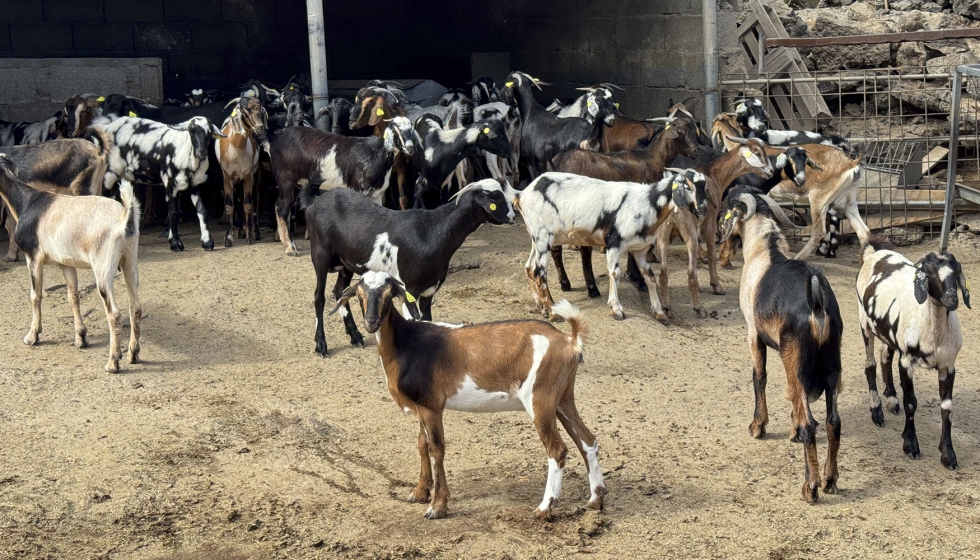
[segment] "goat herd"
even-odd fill
[[[640,122],[620,113],[611,84],[593,85],[574,103],[543,108],[533,96],[542,83],[523,72],[512,72],[499,90],[490,78],[473,84],[472,97],[454,90],[430,108],[414,104],[397,84],[372,82],[349,101],[338,98],[316,117],[305,112],[309,99],[302,84],[292,82],[280,92],[254,82],[226,105],[220,129],[200,111],[179,124],[163,124],[158,107],[121,95],[73,97],[59,115],[41,123],[0,123],[0,139],[8,146],[0,156],[0,193],[9,213],[10,261],[23,251],[30,272],[33,319],[24,343],[37,344],[40,332],[43,265],[60,265],[66,280],[79,348],[88,345],[77,293],[76,268],[92,268],[110,327],[108,372],[119,371],[121,320],[113,295],[113,279],[120,268],[129,290],[131,332],[127,360],[138,362],[141,314],[137,268],[140,210],[131,182],[162,183],[168,206],[167,228],[172,251],[184,249],[177,231],[180,193],[188,192],[199,216],[203,248],[213,248],[201,191],[208,169],[210,139],[224,178],[225,246],[231,246],[237,222],[249,244],[259,238],[259,176],[266,151],[277,188],[276,229],[288,255],[297,254],[291,235],[295,208],[305,216],[315,274],[316,353],[328,356],[323,320],[327,274],[339,273],[332,292],[352,345],[364,346],[349,305],[357,297],[366,329],[375,335],[388,388],[397,405],[418,418],[421,474],[410,501],[430,503],[426,518],[447,516],[449,494],[444,471],[443,409],[482,412],[526,410],[547,450],[549,473],[537,517],[548,518],[560,495],[567,450],[556,426],[560,422],[586,461],[591,492],[587,507],[601,509],[605,492],[596,439],[576,411],[573,382],[583,356],[585,321],[568,301],[553,302],[547,279],[549,253],[554,259],[562,291],[571,289],[561,258],[562,245],[579,246],[589,298],[600,297],[590,260],[594,246],[604,249],[609,281],[608,304],[615,319],[625,317],[617,295],[624,252],[632,278],[648,291],[653,318],[668,324],[667,246],[677,234],[686,242],[690,296],[697,317],[707,316],[699,298],[697,267],[704,241],[712,291],[724,294],[717,274],[741,244],[744,254],[739,303],[748,327],[756,402],[750,433],[758,439],[767,432],[767,348],[778,351],[785,367],[792,410],[792,439],[805,444],[804,501],[837,491],[841,422],[836,408],[842,373],[840,348],[843,326],[836,297],[823,274],[804,261],[815,250],[834,257],[845,216],[862,243],[856,286],[873,423],[883,425],[883,405],[896,415],[900,409],[890,367],[897,351],[906,418],[903,449],[911,459],[920,456],[913,420],[916,404],[911,373],[914,365],[938,369],[942,422],[941,463],[949,469],[958,467],[950,436],[955,359],[963,341],[957,316],[958,290],[969,308],[969,286],[954,255],[929,253],[913,264],[863,224],[856,205],[860,159],[841,138],[774,130],[759,99],[736,100],[733,112],[716,115],[708,135],[684,105],[674,104],[667,116]],[[571,325],[569,336],[543,321],[519,320],[464,326],[432,322],[431,301],[446,279],[451,256],[480,225],[511,223],[520,212],[532,242],[525,268],[534,299],[550,319],[563,318]],[[809,243],[792,258],[781,228],[800,227],[775,200],[808,203],[813,224]],[[827,457],[821,474],[815,443],[817,426],[809,405],[823,395],[826,402]],[[880,341],[884,404],[876,386],[875,338]],[[237,215],[235,183],[242,183],[242,213]],[[326,117],[331,134],[309,126]],[[520,191],[521,167],[525,165],[531,181]],[[660,261],[659,282],[650,263]]]

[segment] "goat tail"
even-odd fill
[[[312,205],[315,200],[317,195],[313,191],[308,180],[306,179],[301,179],[297,182],[298,192],[297,197],[299,204],[300,211],[305,211],[308,207]]]
[[[568,322],[572,330],[570,337],[574,344],[574,349],[581,355],[584,351],[584,338],[588,331],[587,323],[584,316],[580,310],[564,298],[552,305],[551,310],[552,314],[562,317]]]
[[[99,157],[105,159],[108,155],[113,146],[113,139],[112,135],[101,127],[90,126],[86,129],[81,137],[93,143],[98,149],[98,153]]]
[[[811,272],[810,280],[808,283],[808,301],[810,302],[811,312],[810,318],[811,334],[818,345],[823,345],[828,339],[830,335],[830,323],[827,311],[827,303],[821,287],[819,274]]]
[[[126,229],[126,237],[132,237],[139,234],[140,206],[133,187],[132,183],[126,179],[122,179],[119,184],[119,191],[121,202],[126,211],[123,221]]]

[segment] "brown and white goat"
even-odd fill
[[[697,269],[699,250],[699,231],[703,231],[708,250],[709,281],[714,293],[720,295],[724,294],[717,272],[717,253],[713,245],[716,235],[719,211],[724,192],[736,177],[749,173],[767,178],[773,175],[773,167],[765,152],[764,144],[756,139],[738,139],[741,144],[739,150],[728,152],[706,165],[696,168],[706,178],[707,213],[701,221],[694,214],[684,209],[668,217],[657,233],[656,245],[660,266],[660,285],[661,299],[665,312],[669,312],[669,302],[667,260],[667,248],[675,231],[680,234],[688,249],[688,277],[693,309],[698,318],[707,317],[707,313],[700,302]]]
[[[366,127],[373,127],[373,136],[382,137],[387,129],[390,121],[397,116],[405,116],[405,111],[396,95],[382,87],[366,87],[360,89],[355,98],[355,102],[350,114],[349,129],[356,130]],[[410,158],[402,154],[397,154],[391,168],[396,180],[399,208],[408,209],[410,205],[406,193],[405,187],[411,164]]]
[[[19,179],[35,189],[61,194],[68,194],[76,196],[101,194],[104,175],[111,157],[118,158],[118,151],[114,149],[112,136],[100,128],[94,127],[86,130],[83,138],[54,140],[35,144],[5,148],[6,155],[13,162]],[[18,260],[18,247],[15,240],[16,217],[7,216],[6,227],[9,239],[8,251],[3,260],[10,262]]]
[[[765,436],[768,417],[766,394],[767,374],[766,367],[767,347],[779,352],[787,377],[786,395],[792,406],[791,440],[804,443],[805,465],[802,500],[812,503],[818,500],[818,485],[827,494],[836,493],[839,474],[837,462],[841,431],[838,401],[842,378],[840,349],[843,329],[838,303],[829,283],[820,271],[801,261],[787,257],[788,245],[779,226],[792,226],[782,209],[770,198],[754,188],[737,186],[729,191],[723,202],[725,213],[721,229],[723,239],[737,231],[744,241],[745,262],[740,283],[740,306],[746,322],[753,363],[753,382],[755,393],[755,410],[749,433],[756,439]],[[809,406],[822,395],[826,398],[828,452],[821,479],[816,444],[817,423]]]
[[[232,247],[233,241],[235,184],[241,182],[242,188],[245,237],[248,244],[252,244],[259,239],[256,209],[259,203],[258,197],[259,191],[257,183],[260,149],[270,153],[269,142],[267,138],[268,120],[266,109],[257,98],[244,97],[232,102],[236,105],[231,114],[224,122],[221,131],[226,137],[215,139],[215,150],[223,175],[225,211],[228,227],[225,237],[225,247]]]
[[[74,315],[75,345],[80,348],[87,346],[87,331],[82,320],[77,289],[77,268],[92,268],[96,285],[104,305],[109,328],[109,359],[104,369],[111,373],[118,372],[121,355],[119,340],[121,325],[120,313],[115,303],[113,285],[117,269],[121,269],[129,291],[131,332],[128,355],[130,364],[138,362],[141,310],[137,291],[138,283],[137,257],[139,238],[139,206],[129,181],[122,181],[120,191],[122,203],[100,196],[79,197],[59,195],[33,189],[17,177],[15,163],[0,153],[0,196],[17,220],[15,238],[25,254],[31,282],[32,322],[24,341],[28,346],[37,344],[41,330],[41,303],[43,291],[43,268],[46,263],[60,266],[65,278],[69,301]]]
[[[445,438],[442,418],[445,409],[473,412],[527,411],[548,453],[549,474],[544,496],[535,513],[538,518],[548,519],[559,500],[568,450],[559,433],[558,420],[575,443],[587,465],[591,495],[586,507],[601,511],[606,490],[599,461],[597,439],[581,420],[575,404],[574,388],[577,369],[582,357],[586,324],[578,309],[564,300],[553,305],[553,312],[564,317],[571,327],[571,334],[565,334],[546,322],[534,320],[517,320],[462,326],[406,320],[393,307],[393,298],[407,298],[403,285],[385,273],[370,271],[356,285],[346,288],[331,314],[346,305],[352,297],[359,297],[367,331],[374,333],[389,391],[398,407],[419,419],[418,449],[421,457],[420,479],[408,500],[417,504],[431,501],[425,517],[433,520],[447,516],[449,492],[444,468]]]

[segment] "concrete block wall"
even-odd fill
[[[339,0],[324,0],[330,79],[429,78],[452,87],[470,79],[470,57],[472,52],[509,52],[512,66],[555,84],[542,93],[541,98],[574,96],[574,88],[596,80],[616,83],[626,89],[616,94],[628,115],[645,116],[662,114],[670,102],[697,95],[691,106],[700,109],[703,97],[700,0],[496,0],[490,3],[453,0],[384,0],[377,4]],[[193,87],[231,89],[252,76],[280,85],[294,74],[309,71],[304,0],[0,0],[0,57],[156,57],[162,60],[165,96],[177,97]]]

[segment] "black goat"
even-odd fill
[[[328,272],[339,272],[333,295],[339,300],[355,273],[363,275],[368,271],[384,272],[402,283],[406,291],[406,314],[416,319],[431,320],[431,301],[446,279],[450,260],[467,236],[485,222],[496,224],[512,223],[515,213],[509,200],[513,198],[513,190],[505,192],[498,182],[489,178],[466,186],[457,193],[456,202],[431,210],[426,209],[397,211],[385,208],[348,189],[334,189],[314,198],[312,187],[304,186],[300,192],[300,207],[304,209],[310,234],[311,254],[317,278],[315,294],[316,324],[316,352],[327,358],[327,347],[323,327],[324,296]],[[363,339],[350,313],[349,304],[340,310],[352,345],[363,346]]]
[[[533,87],[540,89],[541,82],[522,72],[512,72],[508,77],[501,94],[505,102],[517,105],[521,114],[522,126],[521,156],[527,165],[532,180],[553,166],[553,159],[560,153],[567,150],[577,148],[595,149],[598,145],[599,130],[604,126],[612,126],[615,121],[615,102],[604,96],[594,96],[596,105],[593,125],[578,117],[560,118],[544,109],[533,97]]]
[[[476,155],[482,150],[503,157],[510,155],[511,147],[504,124],[498,120],[490,120],[475,123],[467,127],[448,130],[443,130],[436,117],[425,115],[416,128],[422,139],[422,149],[416,152],[413,161],[419,173],[414,192],[414,208],[422,208],[423,194],[428,190],[434,188],[444,189],[450,182],[458,164],[468,157]]]
[[[380,204],[383,196],[389,185],[395,155],[402,152],[410,158],[421,142],[405,117],[395,117],[381,137],[360,138],[343,136],[305,127],[293,127],[285,129],[272,141],[271,152],[272,170],[279,188],[279,199],[276,205],[279,237],[285,247],[286,255],[297,256],[296,248],[290,237],[288,223],[292,213],[296,189],[301,181],[307,181],[312,189],[350,188]]]

